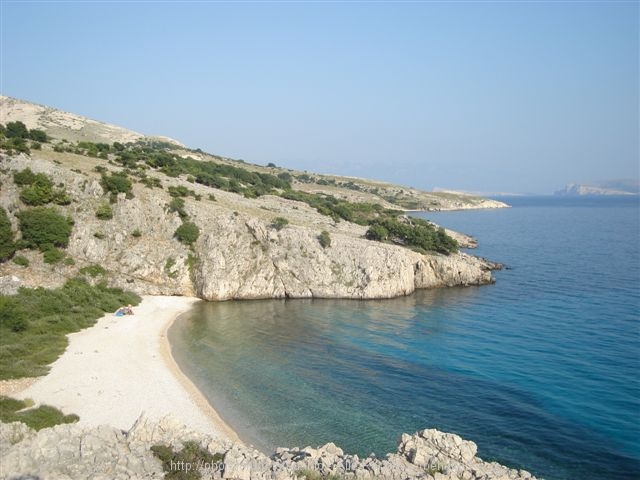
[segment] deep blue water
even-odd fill
[[[531,197],[507,199],[512,209],[420,214],[443,225],[476,236],[481,246],[473,253],[504,263],[508,269],[495,273],[496,285],[422,291],[408,297],[381,301],[320,300],[253,301],[199,304],[175,324],[169,335],[177,361],[241,437],[267,451],[279,445],[319,445],[332,440],[350,453],[393,452],[398,435],[428,427],[453,432],[478,443],[480,457],[529,470],[546,479],[640,479],[640,219],[638,199],[615,198],[585,199]]]

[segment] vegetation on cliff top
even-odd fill
[[[176,146],[166,142],[151,142],[139,141],[126,144],[93,144],[89,142],[79,142],[75,147],[69,144],[65,147],[74,152],[104,158],[113,164],[122,166],[124,171],[108,174],[104,167],[98,166],[102,173],[101,182],[104,189],[111,194],[112,203],[118,193],[126,193],[128,198],[132,198],[132,181],[128,174],[139,177],[141,182],[150,187],[158,186],[146,173],[151,168],[172,177],[186,176],[188,181],[214,188],[244,195],[247,198],[255,198],[267,194],[276,195],[286,199],[305,203],[321,214],[331,217],[335,222],[346,221],[369,227],[365,239],[398,244],[422,252],[434,251],[446,254],[458,251],[457,242],[442,230],[438,230],[429,223],[416,220],[407,221],[399,210],[389,209],[378,203],[366,202],[353,202],[323,193],[311,193],[292,189],[293,176],[286,171],[277,175],[254,171],[243,167],[210,160],[199,160],[176,151]],[[172,199],[168,206],[169,211],[177,212],[185,223],[188,217],[183,198],[189,195],[200,201],[201,196],[185,186],[172,186],[168,188]],[[175,237],[187,244],[193,243],[191,228],[185,238],[180,231]],[[321,182],[314,177],[306,174],[295,177],[300,182]],[[362,187],[352,182],[341,182],[342,187],[360,191]],[[280,223],[275,226],[279,229],[285,225]],[[199,155],[203,152],[191,151]]]

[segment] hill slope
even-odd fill
[[[438,209],[500,207],[505,204],[462,195],[429,193],[385,183],[251,165],[188,149],[173,141],[151,138],[77,116],[3,97],[0,102],[3,123],[23,121],[29,129],[43,129],[52,139],[44,144],[24,140],[19,154],[11,138],[2,140],[0,206],[6,210],[13,231],[19,240],[21,212],[32,210],[40,204],[72,218],[74,222],[66,249],[58,252],[58,263],[45,263],[54,257],[48,244],[37,249],[20,248],[16,254],[27,260],[0,262],[6,292],[18,284],[53,287],[78,274],[144,294],[194,295],[208,300],[302,297],[381,298],[409,294],[417,288],[490,283],[493,264],[457,251],[450,238],[435,228],[399,215],[402,208],[417,207]],[[26,169],[43,174],[40,178],[52,192],[63,191],[66,197],[43,198],[39,189],[16,180],[16,173]],[[198,231],[196,237],[184,238],[185,225]],[[473,240],[459,235],[462,246],[470,246]]]

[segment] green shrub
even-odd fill
[[[128,198],[132,195],[132,182],[125,173],[114,173],[109,175],[103,174],[101,178],[101,184],[104,189],[108,192],[115,195],[119,193],[123,193],[127,194]]]
[[[16,245],[14,241],[14,233],[11,227],[11,223],[4,208],[0,207],[0,262],[3,262],[11,258],[14,254],[16,250]]]
[[[44,262],[50,264],[54,264],[58,263],[63,260],[65,256],[65,252],[53,247],[49,247],[51,248],[46,248],[43,252],[43,258]]]
[[[113,218],[113,210],[110,204],[108,203],[101,203],[97,208],[95,212],[96,218],[104,220],[108,220]]]
[[[31,206],[41,206],[52,202],[61,205],[67,205],[71,203],[71,199],[63,188],[56,189],[50,177],[43,173],[34,173],[28,168],[19,172],[15,172],[13,176],[16,184],[23,187],[19,196],[22,202]]]
[[[47,135],[44,131],[35,129],[31,129],[29,132],[29,138],[34,141],[42,143],[47,143],[49,139]]]
[[[103,276],[107,274],[107,270],[100,265],[96,264],[91,264],[93,265],[86,266],[80,269],[78,273],[88,275],[94,278],[98,276]]]
[[[76,414],[66,415],[56,408],[46,405],[42,405],[37,408],[32,408],[24,411],[20,411],[31,406],[29,402],[10,398],[5,396],[0,396],[0,421],[5,423],[16,422],[21,422],[34,429],[39,430],[61,424],[78,422],[79,418]]]
[[[388,240],[406,246],[413,247],[422,251],[436,251],[445,254],[453,253],[458,251],[458,242],[447,234],[442,228],[437,229],[430,223],[421,219],[405,217],[403,220],[388,217],[373,221],[371,226],[366,233],[366,238],[373,240],[383,241]]]
[[[331,246],[331,240],[329,232],[328,233],[326,230],[322,231],[318,238],[320,244],[323,248],[327,248]]]
[[[365,235],[367,239],[379,241],[384,241],[388,239],[389,233],[387,229],[383,226],[379,224],[373,224],[367,231]]]
[[[53,197],[53,189],[51,184],[36,183],[22,189],[19,196],[20,200],[27,205],[34,206],[40,206],[45,205],[51,202]]]
[[[190,246],[197,241],[200,233],[198,226],[192,222],[184,222],[181,226],[177,228],[173,236],[178,239],[180,242]]]
[[[222,471],[225,455],[221,453],[212,454],[207,450],[203,448],[195,441],[188,441],[183,443],[183,447],[179,452],[175,452],[171,446],[161,444],[153,445],[150,449],[155,456],[162,462],[163,470],[166,472],[164,478],[167,480],[196,480],[202,478],[202,474],[197,467],[200,465],[206,465],[211,466],[210,471],[214,472],[213,466],[220,465]],[[176,465],[189,465],[189,468],[175,468]]]
[[[53,208],[38,207],[19,211],[16,215],[19,221],[23,242],[29,248],[42,248],[47,245],[51,245],[64,248],[67,247],[73,225],[73,220],[69,217],[65,217],[59,213]]]
[[[214,194],[209,194],[208,198],[210,201],[214,201],[215,203],[216,199],[216,198]]]
[[[25,257],[21,255],[16,255],[18,256],[13,257],[12,261],[17,265],[26,267],[30,264],[29,260]]]
[[[162,188],[162,185],[161,180],[155,177],[143,176],[140,180],[140,182],[146,186],[148,188]]]
[[[141,229],[136,228],[131,234],[133,237],[137,237],[135,238],[141,237],[142,233],[140,230]]]
[[[14,183],[19,186],[32,185],[36,179],[36,175],[29,167],[20,171],[14,172],[13,177]]]
[[[29,132],[26,126],[23,122],[19,121],[12,122],[8,122],[5,127],[5,134],[7,138],[19,138],[24,139],[29,138]]]
[[[289,221],[285,218],[281,217],[277,217],[272,221],[271,226],[278,231],[279,231],[287,225],[289,224]]]
[[[40,376],[46,373],[48,369],[47,365],[63,353],[67,345],[67,334],[90,326],[106,312],[113,312],[122,305],[139,303],[140,299],[137,295],[110,288],[103,284],[92,286],[82,279],[73,279],[66,282],[63,287],[50,290],[42,288],[21,288],[15,296],[0,296],[0,379],[18,378],[26,376]]]
[[[172,198],[167,207],[170,212],[176,212],[183,219],[187,218],[188,215],[185,209],[185,203],[184,199],[179,197],[174,197],[176,198]]]
[[[101,240],[106,238],[106,234],[103,232],[99,231],[94,233],[94,237],[99,239]]]
[[[72,202],[71,198],[64,189],[57,189],[53,191],[52,200],[52,202],[58,205],[68,205]]]
[[[190,195],[195,195],[195,193],[191,190],[183,186],[169,186],[168,189],[170,196],[175,197],[186,197]]]
[[[177,272],[172,270],[175,265],[176,265],[176,261],[173,257],[169,257],[166,261],[165,263],[164,270],[168,277],[174,279],[177,277]]]

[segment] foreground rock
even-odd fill
[[[527,471],[510,469],[499,464],[485,462],[476,456],[476,445],[455,435],[432,430],[425,430],[411,435],[403,434],[399,442],[397,453],[387,455],[385,459],[370,457],[361,459],[355,455],[348,455],[331,443],[319,448],[280,448],[270,457],[243,445],[189,431],[169,417],[154,423],[141,417],[128,432],[105,426],[89,428],[75,424],[58,426],[36,432],[20,423],[0,424],[0,474],[3,479],[22,478],[57,479],[162,479],[165,473],[160,462],[150,451],[151,446],[159,444],[171,445],[175,450],[180,450],[185,441],[194,441],[213,454],[218,453],[224,454],[224,461],[208,464],[174,464],[174,470],[199,470],[203,478],[224,478],[246,480],[293,480],[301,472],[316,472],[323,476],[337,475],[346,478],[403,480],[414,479],[513,480],[535,479]]]

